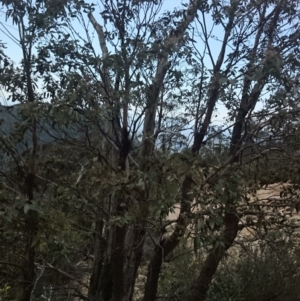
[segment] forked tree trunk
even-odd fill
[[[173,232],[169,237],[165,238],[160,241],[158,246],[156,246],[154,254],[148,266],[147,278],[145,286],[145,289],[143,301],[152,301],[156,300],[157,294],[158,283],[161,270],[162,264],[164,260],[178,245],[181,239],[185,233],[189,220],[186,215],[189,213],[191,202],[192,204],[192,194],[189,193],[193,185],[192,179],[187,176],[184,181],[182,188],[182,197],[179,216],[177,220],[177,223]]]
[[[234,206],[234,201],[227,203],[228,207],[225,212],[224,221],[223,246],[220,246],[209,254],[206,259],[201,270],[200,274],[192,288],[191,293],[188,300],[195,301],[204,301],[210,285],[217,270],[219,264],[225,253],[232,245],[237,235],[239,219],[238,214]],[[264,87],[268,75],[266,72],[265,76],[257,81],[250,92],[251,82],[246,73],[244,82],[243,93],[232,134],[229,153],[231,159],[231,163],[235,164],[239,162],[239,152],[244,141],[242,135],[246,116],[254,109]],[[260,27],[259,26],[250,58],[248,66],[248,70],[251,74],[251,70],[255,64],[255,60],[257,56],[257,52],[263,30],[264,23],[263,20],[265,16],[267,4],[265,4],[262,10]],[[279,15],[280,9],[280,4],[276,10],[273,17],[271,29],[268,38],[268,47],[272,44],[274,36],[274,32]]]
[[[112,276],[113,284],[111,301],[132,301],[138,267],[141,260],[145,233],[146,229],[145,222],[148,215],[148,201],[150,194],[150,190],[146,188],[143,196],[139,203],[140,216],[137,217],[137,221],[129,227],[127,225],[117,226],[111,231],[114,231],[112,245],[106,246],[112,252]],[[141,162],[140,167],[142,171],[147,172],[147,161],[151,156],[154,149],[155,139],[154,134],[157,105],[162,85],[166,74],[170,66],[168,59],[169,54],[167,50],[158,63],[157,71],[153,83],[149,88],[149,92],[144,122],[144,132],[143,143],[141,153]],[[182,21],[179,25],[177,31],[166,38],[164,42],[166,49],[178,44],[182,39],[186,30],[195,17],[200,0],[193,0],[188,8]],[[122,173],[125,168],[125,163],[129,153],[129,149],[126,145],[126,139],[123,139],[127,130],[125,117],[123,121],[123,126],[122,141],[120,146],[119,167]],[[96,21],[90,13],[89,17],[98,35],[104,58],[107,54],[107,49],[105,43],[102,27]],[[92,285],[99,288],[100,292],[106,289],[103,284],[98,282],[99,275],[96,271],[96,265],[93,270]],[[121,198],[116,200],[115,208],[115,213],[122,216],[127,209],[120,205],[127,201]],[[108,85],[105,90],[111,90],[112,85],[107,81],[104,82]],[[106,270],[102,267],[102,276]],[[94,287],[90,292],[95,291]],[[100,280],[104,278],[100,275]],[[98,264],[94,261],[94,265]]]
[[[143,301],[155,301],[156,299],[158,282],[162,264],[166,256],[170,254],[178,245],[187,228],[188,220],[185,215],[189,213],[190,205],[193,200],[190,192],[193,186],[193,181],[191,177],[186,177],[181,187],[182,196],[180,214],[175,230],[170,237],[160,242],[160,244],[156,249],[155,255],[150,262],[148,269],[147,279],[145,287],[145,293]],[[214,67],[214,73],[211,79],[210,95],[207,104],[207,108],[204,120],[200,129],[198,129],[199,121],[196,116],[195,127],[194,140],[192,148],[192,155],[197,155],[199,152],[211,121],[212,115],[218,99],[220,87],[219,80],[219,73],[224,60],[227,43],[233,27],[233,23],[235,15],[236,4],[232,7],[232,11],[230,15],[228,25],[225,32],[224,38],[217,62]]]

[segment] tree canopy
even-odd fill
[[[80,0],[1,0],[0,81],[3,97],[12,107],[1,106],[0,166],[0,300],[66,300],[70,298],[94,301],[153,301],[163,298],[174,300],[219,300],[231,283],[240,284],[223,275],[236,275],[236,271],[228,265],[228,255],[248,259],[247,263],[235,262],[237,269],[246,269],[248,262],[257,271],[258,267],[248,256],[247,250],[268,269],[277,266],[280,274],[295,280],[284,282],[284,289],[274,294],[265,289],[266,300],[276,300],[289,290],[291,299],[298,294],[290,291],[290,284],[300,277],[298,264],[286,274],[282,262],[275,259],[265,260],[264,254],[282,254],[289,248],[289,266],[297,256],[299,195],[299,75],[300,13],[298,0],[269,0],[261,1],[231,0],[226,1],[190,0],[171,8],[168,1],[124,0],[100,0],[96,3]],[[267,186],[279,182],[281,188],[277,195],[261,196],[260,192]],[[183,264],[193,272],[190,281],[184,277],[179,268]],[[251,294],[237,289],[234,301]],[[22,57],[17,62],[11,51],[17,46]],[[265,246],[260,252],[255,249],[258,243]],[[175,218],[170,217],[177,207]]]

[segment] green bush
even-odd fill
[[[237,260],[230,258],[221,266],[212,284],[207,297],[207,301],[292,301],[300,300],[300,256],[299,252],[291,243],[284,246],[276,245],[276,243],[268,244],[264,242],[250,251],[241,251]]]
[[[295,301],[300,300],[300,251],[294,243],[285,241],[274,237],[269,237],[269,242],[262,242],[255,247],[248,247],[244,249],[239,249],[238,255],[229,255],[221,264],[208,293],[206,301]],[[187,248],[182,247],[177,253],[187,254],[177,257],[179,254],[173,254],[174,260],[167,263],[161,274],[159,296],[167,300],[187,300],[187,298],[192,281],[195,281],[200,269],[205,256],[195,257],[193,252],[186,253]]]

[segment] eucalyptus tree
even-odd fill
[[[6,263],[10,267],[11,265],[17,268],[23,276],[21,280],[23,284],[23,288],[19,298],[21,300],[31,300],[31,295],[36,277],[35,267],[37,236],[39,225],[39,214],[38,210],[29,210],[37,207],[37,200],[35,196],[35,181],[37,165],[38,140],[37,127],[37,116],[34,114],[29,114],[24,118],[20,117],[20,122],[18,125],[18,130],[7,137],[8,133],[2,132],[1,137],[1,149],[11,158],[14,163],[16,169],[15,178],[11,177],[4,164],[2,165],[1,178],[8,180],[1,183],[3,201],[2,215],[8,224],[12,224],[18,219],[16,227],[12,226],[10,230],[4,229],[3,233],[5,245],[8,242],[15,239],[14,232],[19,230],[21,223],[23,227],[23,234],[18,238],[23,241],[23,245],[20,245],[21,255],[21,264]],[[22,103],[28,103],[27,110],[35,111],[41,96],[36,90],[38,78],[34,71],[35,63],[33,53],[37,38],[37,26],[35,20],[25,18],[26,12],[30,14],[41,5],[38,3],[35,9],[31,2],[7,1],[2,1],[1,5],[5,10],[5,19],[12,19],[12,23],[18,27],[17,35],[13,35],[4,27],[3,33],[11,37],[14,44],[19,47],[22,53],[22,60],[19,66],[14,66],[4,52],[1,53],[1,85],[5,87],[10,94],[12,101],[18,100]],[[22,138],[25,132],[30,134],[26,137],[30,141],[31,149],[26,161],[17,149],[16,145]],[[15,201],[11,209],[5,214],[12,199]]]
[[[188,300],[204,300],[221,260],[237,239],[238,233],[247,226],[254,227],[260,236],[268,229],[287,223],[280,215],[272,216],[260,209],[265,204],[250,202],[249,193],[254,191],[261,185],[256,180],[255,172],[246,175],[246,165],[277,152],[273,147],[261,148],[261,132],[271,125],[281,130],[276,121],[286,122],[297,115],[299,58],[299,10],[296,1],[247,1],[233,0],[224,2],[192,0],[179,9],[163,12],[164,1],[151,1],[101,0],[98,6],[80,1],[61,1],[1,1],[8,17],[16,24],[20,34],[19,42],[23,53],[22,68],[15,68],[3,58],[1,83],[14,99],[25,103],[24,107],[58,125],[62,131],[73,122],[80,124],[80,135],[61,140],[70,152],[70,145],[74,152],[85,149],[81,156],[74,155],[76,168],[70,168],[69,178],[62,172],[51,178],[52,189],[48,192],[60,200],[79,203],[80,210],[89,216],[93,238],[93,261],[87,296],[87,300],[133,300],[139,270],[144,263],[142,259],[145,239],[151,239],[154,245],[147,268],[147,272],[142,301],[156,301],[162,265],[192,227],[195,247],[206,255],[199,275],[191,285]],[[25,125],[32,133],[32,151],[22,187],[26,187],[27,199],[23,206],[26,223],[32,224],[25,236],[29,239],[24,252],[30,254],[25,265],[23,301],[29,300],[38,281],[34,268],[37,261],[35,254],[37,247],[32,240],[38,233],[39,216],[34,209],[35,185],[28,185],[28,174],[33,178],[46,178],[44,167],[36,169],[37,142],[35,114],[29,114],[31,123]],[[205,162],[203,153],[208,141],[224,132],[229,133],[229,146],[225,156],[215,156],[213,161]],[[229,111],[220,133],[211,132],[213,117],[221,103]],[[166,217],[176,203],[180,203],[180,212],[176,221],[172,221],[172,233],[166,232],[171,223],[165,221]],[[74,280],[73,276],[43,259],[43,265]],[[283,204],[278,201],[267,204],[275,210]],[[23,156],[15,157],[11,150],[12,157],[19,166]],[[7,139],[1,138],[3,147],[7,148]],[[37,88],[33,89],[35,77],[39,79]],[[295,198],[289,198],[290,205],[295,206]],[[250,147],[255,149],[254,153],[245,152]],[[67,154],[59,159],[70,161]],[[93,40],[96,35],[98,44]]]

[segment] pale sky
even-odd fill
[[[9,34],[15,35],[17,38],[18,32],[15,25],[13,26],[11,20],[5,21],[5,12],[0,11],[0,42],[5,44],[7,48],[5,52],[15,63],[19,63],[22,58],[22,53],[20,47],[11,40]],[[165,0],[162,8],[162,12],[167,11],[173,11],[174,8],[183,8],[181,0]],[[219,104],[218,109],[219,115],[216,117],[214,117],[214,124],[223,124],[222,118],[227,116],[227,111],[223,105]],[[211,39],[210,44],[211,50],[214,58],[216,61],[220,48],[220,42]],[[222,41],[223,35],[223,30],[215,26],[213,34],[219,37]],[[0,99],[0,104],[12,104],[4,101],[8,94],[1,90]],[[96,50],[100,50],[98,42],[97,35],[95,34],[93,43]],[[198,48],[201,53],[203,48],[202,43],[200,38],[194,38],[197,42]],[[206,21],[208,29],[210,29],[212,25],[212,21],[209,16]],[[85,36],[85,33],[77,21],[78,27],[78,32],[83,36]],[[95,18],[97,19],[100,24],[102,23],[99,15],[96,10],[94,13]],[[208,68],[211,68],[211,63],[207,56],[205,63]],[[3,25],[5,24],[6,28],[10,30],[10,33],[8,33]],[[90,25],[91,30],[93,30],[91,23]]]

